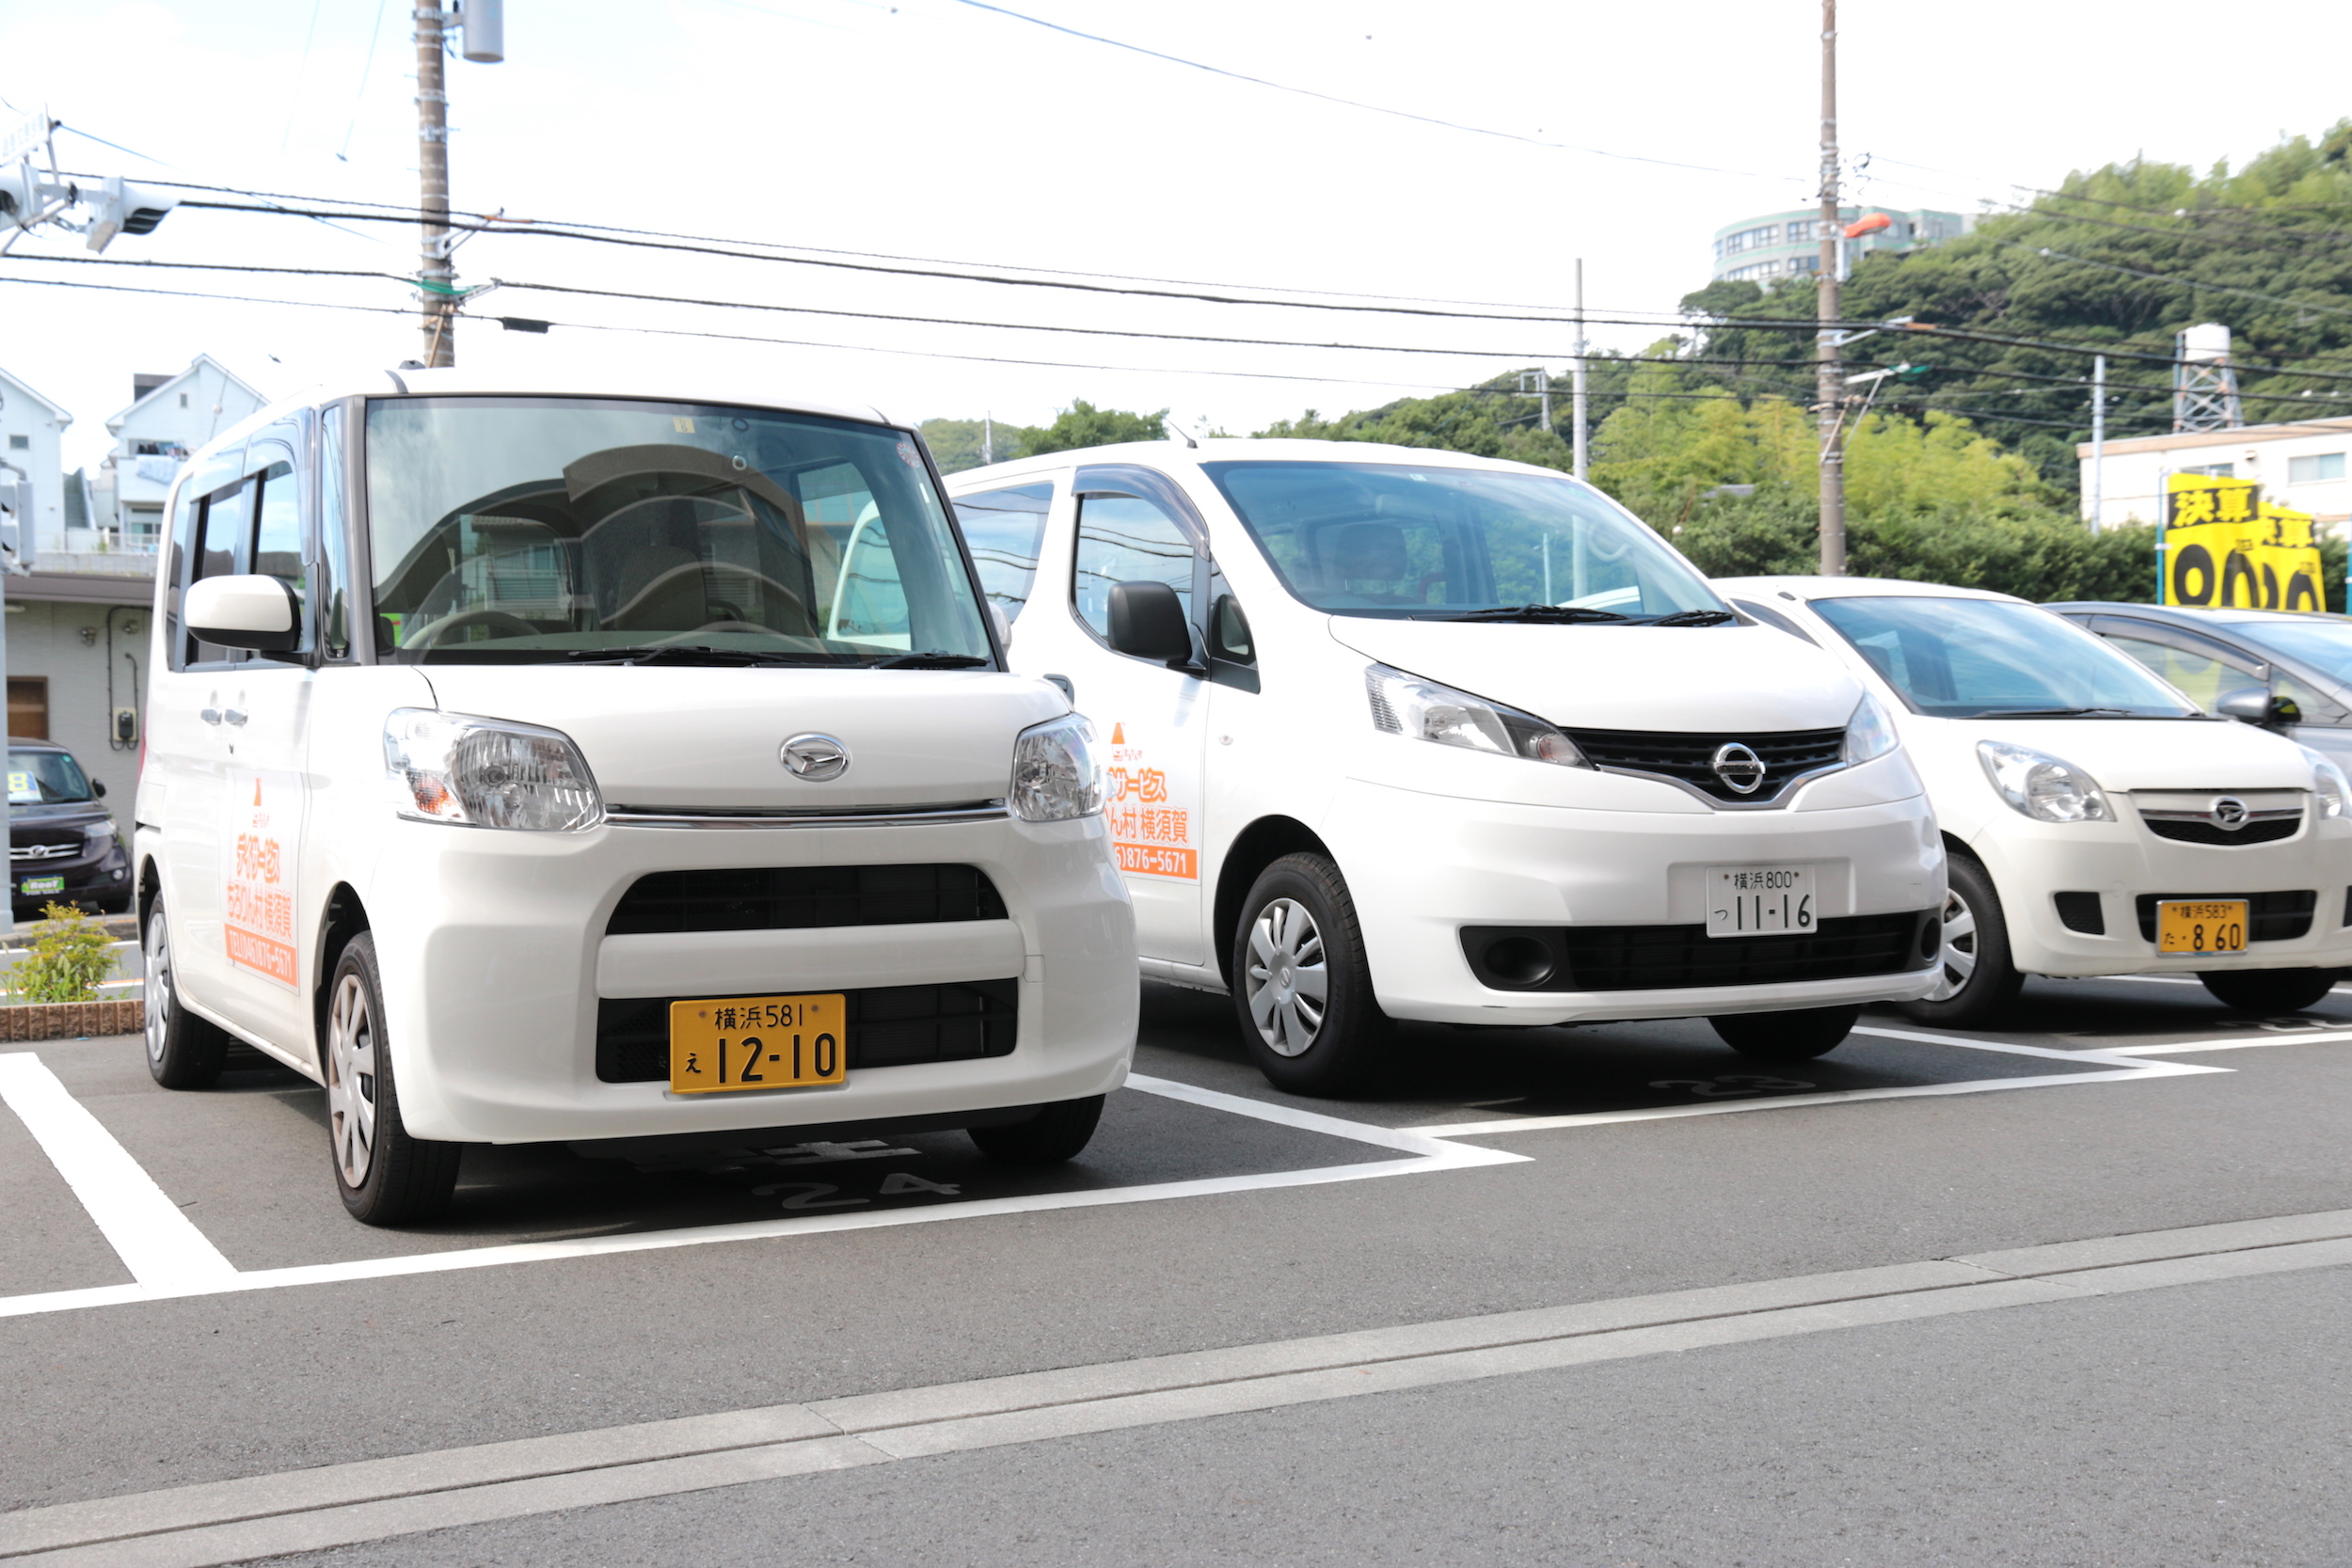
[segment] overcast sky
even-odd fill
[[[1706,281],[1716,227],[1810,200],[1817,167],[1819,5],[1795,0],[1655,4],[1284,4],[1279,0],[1009,0],[1011,10],[1277,84],[1502,134],[1486,135],[1231,79],[948,0],[508,0],[506,63],[449,65],[453,199],[459,208],[875,254],[1297,290],[1565,308],[1580,255],[1595,315],[1657,314]],[[1041,422],[1074,397],[1247,431],[1311,406],[1331,414],[1567,356],[1562,327],[1107,296],[485,234],[458,251],[462,282],[508,281],[472,309],[564,323],[544,337],[464,323],[459,364],[561,376],[581,370],[754,381],[913,420],[939,415]],[[1969,212],[2115,158],[2233,163],[2352,110],[2344,84],[2352,21],[2341,0],[2251,0],[2230,9],[2224,49],[2209,5],[1975,0],[1960,7],[1847,0],[1842,20],[1843,136],[1862,201]],[[410,0],[7,0],[0,4],[0,97],[140,154],[59,133],[65,167],[340,198],[414,202],[416,149]],[[418,356],[414,318],[281,302],[408,307],[414,231],[182,209],[151,237],[117,239],[105,259],[360,269],[391,278],[317,278],[41,263],[25,258],[87,254],[71,235],[23,239],[0,267],[0,364],[74,410],[66,465],[95,463],[135,372],[172,371],[208,351],[268,394]],[[1023,324],[1029,331],[611,300],[523,289],[528,282],[809,308]],[[1035,330],[1045,325],[1370,344],[1385,351],[1219,344]],[[256,296],[249,304],[28,286],[34,277]],[[616,326],[796,340],[807,346],[597,329]],[[1634,349],[1656,330],[1602,325],[1596,343]]]

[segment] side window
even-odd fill
[[[1195,553],[1190,538],[1173,517],[1152,501],[1126,495],[1090,495],[1080,498],[1072,592],[1073,607],[1082,621],[1100,637],[1107,637],[1109,591],[1116,583],[1157,579],[1173,588],[1189,614],[1192,610]]]
[[[174,589],[165,598],[164,641],[171,668],[179,669],[190,658],[191,651],[183,640],[180,611],[180,588],[188,579],[187,571],[197,548],[198,525],[202,515],[203,501],[193,483],[183,483],[175,499],[168,545],[168,558],[163,565]]]
[[[906,597],[885,522],[868,483],[854,464],[837,463],[801,473],[794,483],[805,519],[819,594],[830,589],[821,632],[827,639],[864,643],[878,649],[911,650],[913,641]]]
[[[303,491],[304,476],[293,460],[293,448],[259,438],[248,449],[246,463],[254,472],[253,535],[246,571],[275,578],[287,584],[304,609],[304,640],[300,651],[308,652],[314,635],[308,611],[309,589],[304,522],[308,507]]]
[[[321,580],[313,590],[320,607],[319,634],[330,660],[349,657],[351,640],[351,578],[347,537],[349,518],[344,498],[346,481],[342,406],[326,408],[322,417],[319,450],[320,486],[319,529]]]
[[[1237,599],[1228,592],[1216,595],[1211,621],[1209,641],[1211,655],[1216,658],[1242,664],[1254,663],[1254,647],[1248,620]]]
[[[256,484],[248,478],[215,493],[206,499],[198,558],[190,577],[191,582],[215,577],[243,574],[249,561],[247,530]]]
[[[2342,722],[2342,708],[2332,700],[2292,674],[2280,671],[2274,673],[2271,689],[2274,695],[2296,703],[2305,722],[2329,723]]]
[[[2106,641],[2184,692],[2206,711],[2211,713],[2221,697],[2257,683],[2251,672],[2217,657],[2147,639],[2109,634]]]
[[[979,493],[954,500],[954,511],[977,568],[986,598],[1003,614],[1008,626],[1017,620],[1031,591],[1055,486],[1049,482]]]

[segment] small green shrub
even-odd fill
[[[97,985],[114,974],[117,957],[109,950],[113,938],[81,911],[51,902],[44,907],[45,919],[37,926],[30,951],[15,969],[16,988],[21,1001],[39,1003],[72,1003],[97,1000]]]

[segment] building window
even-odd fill
[[[2234,474],[2234,463],[2222,463],[2199,467],[2188,467],[2176,470],[2180,473],[2222,478],[2233,478]]]
[[[9,676],[7,681],[8,733],[12,738],[49,739],[48,681],[44,676]]]
[[[189,406],[187,392],[183,391],[178,394],[178,404],[182,409]]]
[[[2329,453],[2290,457],[2288,465],[2288,483],[2294,484],[2343,480],[2345,476],[2345,453]]]
[[[8,442],[8,450],[15,451],[29,451],[29,436],[19,434],[10,434]]]

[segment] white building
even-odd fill
[[[92,484],[96,527],[82,537],[61,539],[53,546],[45,538],[41,547],[74,552],[103,550],[155,551],[163,533],[163,508],[180,466],[192,451],[264,405],[267,399],[207,355],[200,354],[178,374],[134,374],[135,401],[106,420],[105,428],[117,440]],[[103,530],[112,530],[113,538],[99,538]]]
[[[2352,514],[2352,418],[2335,418],[2107,441],[2105,445],[2099,524],[2159,521],[2164,475],[2192,472],[2260,482],[2264,500],[2312,515],[2320,530],[2341,530]],[[2078,445],[2085,517],[2090,517],[2093,481],[2093,447]]]
[[[18,472],[0,471],[0,482],[14,483],[29,481],[32,490],[30,540],[36,546],[62,534],[66,517],[60,436],[72,420],[70,412],[4,371],[0,371],[0,457]]]

